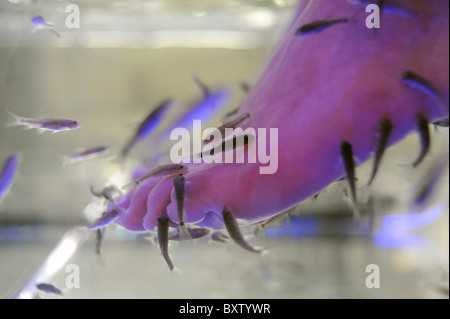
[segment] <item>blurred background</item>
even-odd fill
[[[433,129],[433,146],[430,157],[419,169],[413,170],[407,165],[418,151],[418,137],[414,134],[388,150],[373,189],[374,205],[367,205],[361,220],[355,220],[342,195],[345,183],[334,183],[316,199],[306,200],[293,210],[290,217],[253,236],[254,229],[249,229],[250,240],[268,249],[263,257],[250,254],[231,244],[223,245],[204,239],[191,243],[176,243],[171,246],[174,264],[181,270],[170,274],[152,235],[131,233],[113,226],[106,230],[101,257],[95,253],[95,234],[77,226],[88,224],[86,208],[97,202],[88,188],[100,189],[106,184],[120,185],[130,179],[131,168],[142,161],[150,144],[140,144],[125,165],[117,160],[117,156],[142,120],[164,99],[173,98],[175,102],[163,124],[168,125],[202,98],[201,88],[193,79],[197,77],[211,90],[226,89],[231,99],[209,123],[219,126],[224,115],[237,107],[262,70],[295,12],[298,0],[202,1],[198,0],[62,1],[0,0],[0,164],[13,154],[20,154],[20,165],[10,190],[0,204],[0,296],[4,298],[392,298],[448,298],[448,252],[449,248],[448,215],[448,165],[439,173],[430,196],[419,212],[413,212],[411,206],[417,193],[426,185],[426,178],[443,157],[448,164],[448,128]],[[80,129],[56,134],[8,126],[12,119],[8,112],[24,117],[37,118],[47,117],[74,119],[82,125]],[[96,146],[107,146],[111,151],[107,155],[79,163],[65,164],[65,157]],[[65,267],[70,264],[78,265],[80,270],[80,288],[67,289]],[[366,287],[366,266],[377,264],[380,270],[380,288]],[[33,285],[40,280],[47,281],[64,290],[62,297],[37,291]],[[74,11],[65,11],[72,2],[79,7],[80,28],[68,28],[65,21]],[[49,24],[36,31],[31,19],[41,15]],[[371,161],[358,168],[358,174],[364,181],[369,176]]]

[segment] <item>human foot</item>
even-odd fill
[[[420,130],[423,146],[416,164],[426,155],[428,136],[428,123],[448,117],[448,1],[396,1],[395,6],[416,14],[405,15],[387,10],[381,13],[381,29],[367,29],[365,22],[368,13],[348,1],[301,1],[299,11],[266,69],[236,115],[250,114],[242,128],[263,129],[267,136],[256,135],[255,146],[265,145],[267,152],[277,143],[277,170],[271,174],[261,174],[262,163],[235,163],[190,164],[190,170],[185,174],[184,221],[187,226],[218,229],[226,227],[225,209],[242,222],[251,223],[267,219],[293,206],[318,192],[334,181],[346,175],[350,186],[353,202],[358,201],[354,186],[353,166],[370,158],[375,151],[377,158],[376,163],[380,163],[384,148],[397,142],[414,130]],[[117,223],[130,230],[143,231],[158,231],[158,218],[168,215],[170,226],[178,228],[179,217],[173,175],[144,181],[117,202],[122,209]],[[346,18],[346,22],[333,24],[304,35],[298,33],[300,27],[319,21]],[[136,172],[135,178],[145,173]]]

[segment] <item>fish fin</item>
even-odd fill
[[[183,224],[184,225],[179,225],[179,229],[178,234],[180,242],[181,241],[191,240],[191,242],[193,238],[188,228]]]
[[[171,271],[173,271],[174,267],[174,266],[171,260],[168,252],[169,232],[169,218],[166,215],[160,216],[157,221],[158,223],[157,228],[157,232],[158,240],[161,252],[170,270]]]
[[[421,150],[418,157],[417,158],[413,163],[413,167],[417,167],[423,160],[427,154],[429,150],[431,141],[430,136],[429,128],[428,126],[429,122],[427,118],[422,114],[417,115],[417,120],[418,132],[420,136],[421,146]]]
[[[62,163],[61,165],[63,168],[73,163],[73,162],[70,158],[69,156],[61,155],[59,157]]]
[[[371,185],[375,177],[385,150],[387,147],[392,130],[393,126],[390,120],[384,118],[380,123],[378,129],[379,136],[378,137],[378,141],[375,153],[375,157],[370,178],[368,184]]]
[[[5,111],[9,114],[10,119],[9,120],[5,125],[5,127],[11,127],[20,125],[24,125],[25,123],[23,122],[24,118],[17,115],[8,110]]]
[[[357,198],[356,195],[356,183],[355,170],[353,154],[352,148],[351,144],[346,141],[344,141],[341,145],[341,155],[343,159],[346,174],[346,178],[349,186],[351,199],[353,202],[356,207]]]
[[[228,233],[235,243],[245,249],[251,252],[260,253],[263,251],[260,249],[255,248],[249,245],[244,239],[240,230],[237,222],[230,210],[225,206],[224,205],[222,212],[222,217]]]

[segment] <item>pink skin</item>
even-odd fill
[[[317,193],[345,173],[340,151],[341,142],[346,141],[352,145],[356,164],[362,163],[371,157],[375,149],[378,123],[385,117],[393,123],[393,129],[389,145],[396,143],[415,129],[417,114],[423,114],[431,121],[448,116],[449,75],[449,42],[448,1],[395,1],[395,4],[419,13],[416,18],[386,12],[381,15],[381,28],[376,31],[365,27],[365,9],[343,1],[314,0],[301,2],[299,12],[265,71],[236,116],[247,112],[251,114],[244,127],[261,128],[278,128],[278,169],[275,174],[265,175],[259,173],[260,164],[202,164],[186,174],[185,221],[202,227],[223,228],[222,209],[226,204],[236,217],[249,223],[269,218]],[[175,227],[178,220],[172,177],[155,187],[160,179],[147,181],[125,196],[119,204],[125,210],[121,213],[119,223],[129,230],[155,230],[158,217],[166,212]],[[402,74],[409,70],[432,82],[444,101],[445,108],[429,96],[402,83]],[[342,18],[349,17],[349,23],[332,26],[319,33],[296,37],[295,32],[300,26],[317,20]]]

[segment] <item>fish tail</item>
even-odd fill
[[[63,168],[68,166],[76,162],[76,160],[70,158],[70,156],[64,155],[60,155],[58,156],[61,161],[61,167],[63,167]]]
[[[192,238],[191,234],[186,226],[183,224],[184,225],[179,225],[179,236],[180,240],[191,240],[191,242],[193,238]]]
[[[9,119],[7,123],[6,122],[5,127],[11,127],[21,125],[25,124],[24,123],[24,118],[20,117],[8,110],[5,111],[9,114]]]

